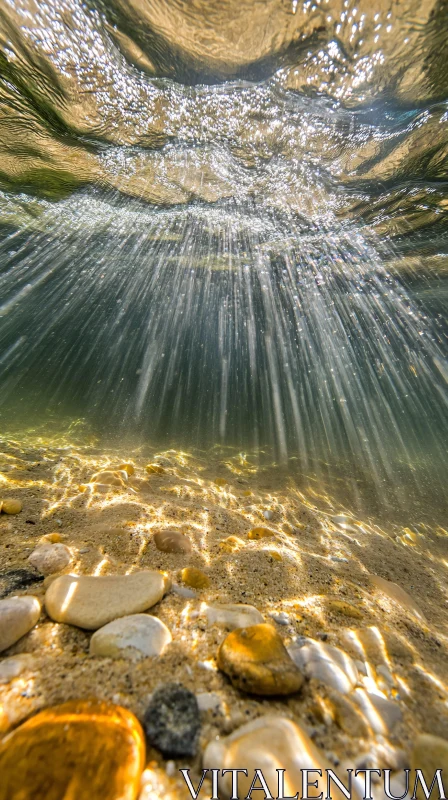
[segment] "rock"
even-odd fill
[[[192,544],[190,539],[185,535],[177,531],[171,530],[166,530],[154,534],[153,539],[157,549],[165,553],[188,554],[192,551]]]
[[[281,797],[293,797],[302,788],[302,776],[301,769],[322,769],[322,778],[312,772],[309,777],[310,782],[318,778],[318,789],[310,789],[310,795],[316,798],[321,791],[326,795],[326,769],[332,768],[325,756],[313,743],[305,732],[299,725],[288,719],[270,715],[261,717],[243,726],[228,736],[212,740],[206,747],[203,758],[203,768],[238,769],[243,767],[247,770],[248,776],[240,774],[238,781],[238,797],[243,798],[248,795],[256,769],[261,771],[273,797],[277,797],[278,777],[277,770],[284,770],[284,790]],[[232,797],[231,774],[226,774],[220,780],[220,797]],[[332,785],[332,799],[342,800],[343,795]],[[255,785],[260,786],[260,781]]]
[[[275,532],[267,528],[263,527],[253,527],[248,533],[248,538],[252,540],[257,540],[263,538],[273,537],[275,534]]]
[[[123,475],[115,471],[101,471],[92,476],[91,483],[106,486],[113,486],[124,487],[125,483],[123,479]]]
[[[369,734],[369,725],[357,704],[351,699],[350,695],[343,696],[340,692],[329,690],[326,700],[326,709],[331,711],[331,715],[334,721],[342,731],[357,739],[367,738]]]
[[[23,596],[5,599],[0,601],[0,653],[14,644],[23,636],[31,630],[36,623],[40,615],[41,607],[39,600],[35,597],[31,596]]]
[[[117,619],[101,628],[94,633],[90,641],[90,655],[114,658],[136,659],[146,657],[153,657],[161,655],[172,640],[171,632],[162,621],[153,616],[142,614],[136,614]]]
[[[19,568],[10,570],[0,573],[0,598],[4,597],[9,594],[18,590],[20,590],[37,582],[40,582],[44,580],[44,576],[34,571]]]
[[[304,644],[294,643],[288,647],[289,654],[295,663],[305,674],[309,679],[313,678],[320,681],[345,694],[351,691],[358,681],[358,672],[354,660],[340,649],[311,639],[306,639]]]
[[[199,710],[202,712],[211,711],[219,711],[221,704],[221,699],[219,695],[213,692],[203,692],[196,695]]]
[[[446,786],[446,777],[448,774],[448,742],[442,738],[429,734],[419,734],[415,740],[411,756],[411,776],[415,774],[414,770],[418,769],[422,770],[426,782],[429,787],[437,769],[443,770],[442,775]],[[416,795],[417,800],[424,800],[425,796],[419,783],[419,788]],[[412,792],[412,777],[410,787]],[[436,789],[436,798],[437,796],[437,787]]]
[[[360,688],[356,688],[351,696],[358,705],[374,733],[378,735],[389,736],[395,726],[402,718],[402,713],[398,704],[386,698],[381,695],[366,691]]]
[[[268,555],[275,561],[279,562],[283,560],[282,556],[281,555],[277,550],[272,549],[268,549],[263,551],[264,552]]]
[[[148,570],[120,576],[82,576],[64,575],[57,578],[50,585],[45,596],[45,606],[48,614],[54,621],[72,624],[85,629],[95,630],[118,618],[145,611],[160,601],[168,588],[167,578],[161,572]]]
[[[61,571],[71,563],[72,559],[71,553],[68,547],[63,544],[56,543],[52,544],[49,542],[38,546],[28,558],[28,562],[40,572],[44,575],[50,575]]]
[[[219,648],[217,660],[218,666],[222,671],[226,673],[235,687],[250,693],[265,695],[287,695],[298,691],[303,683],[303,677],[299,670],[290,657],[281,638],[273,627],[267,624],[259,624],[248,627],[236,629],[228,635]]]
[[[265,622],[262,615],[254,606],[243,604],[224,604],[222,605],[208,605],[206,608],[207,621],[209,625],[215,625],[227,628],[230,630],[252,626]]]
[[[50,543],[52,544],[59,543],[63,540],[60,534],[56,532],[52,532],[54,533],[47,534],[41,537],[41,539],[39,540],[41,544]]]
[[[425,617],[411,596],[403,589],[398,585],[379,576],[371,576],[371,580],[375,587],[384,593],[394,603],[398,603],[403,608],[411,613],[419,619],[424,621]]]
[[[240,538],[236,536],[229,536],[221,541],[219,544],[220,548],[225,552],[230,553],[239,549],[245,546],[245,542]]]
[[[12,656],[8,658],[3,658],[0,662],[0,685],[10,683],[14,678],[18,677],[26,670],[30,668],[33,662],[33,656],[29,654],[21,654],[16,656]]]
[[[265,510],[264,512],[263,510],[263,515],[266,520],[272,520],[274,516],[274,512],[270,510]]]
[[[291,621],[291,620],[289,616],[286,612],[282,612],[278,613],[270,613],[270,617],[278,624],[284,626],[288,625]]]
[[[329,610],[340,614],[344,616],[356,619],[362,619],[363,615],[361,611],[356,607],[345,601],[335,598],[327,598],[326,605]]]
[[[145,762],[145,746],[143,732],[137,719],[126,709],[93,700],[76,700],[43,711],[25,722],[4,739],[0,747],[0,800],[60,800],[64,798],[88,798],[92,800],[135,800],[139,792],[140,778]]]
[[[166,472],[165,471],[164,467],[159,464],[155,463],[151,464],[149,464],[145,467],[145,471],[150,474],[163,474]]]
[[[180,683],[168,683],[157,689],[153,694],[144,716],[144,727],[149,743],[161,751],[164,757],[193,757],[196,753],[200,728],[200,720],[198,704],[195,695]]]
[[[1,505],[1,512],[6,514],[13,515],[20,513],[22,511],[23,505],[21,501],[17,499],[11,499],[5,499],[2,501],[0,501]]]
[[[125,471],[129,477],[135,474],[135,470],[134,466],[130,463],[123,463],[118,466],[118,470],[121,471]]]
[[[172,592],[182,597],[187,598],[194,598],[197,596],[196,593],[187,587],[181,586],[174,583],[172,585]]]
[[[192,567],[188,567],[183,569],[180,573],[180,578],[186,585],[198,589],[202,589],[210,587],[210,580],[208,576],[200,570],[196,568]]]
[[[224,488],[230,482],[225,478],[217,478],[214,482],[216,486],[220,488]]]

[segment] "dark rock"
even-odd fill
[[[193,757],[196,753],[200,727],[200,715],[196,696],[180,683],[170,683],[162,686],[154,692],[144,717],[144,727],[149,743],[161,751],[165,757],[174,758],[184,756]]]
[[[21,568],[17,568],[2,572],[0,572],[0,598],[4,597],[11,593],[24,588],[33,584],[44,580],[44,576],[36,571]]]

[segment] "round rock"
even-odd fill
[[[263,695],[287,695],[298,691],[303,683],[303,678],[301,673],[290,657],[281,638],[274,628],[267,624],[260,624],[244,628],[237,629],[228,635],[221,645],[218,652],[218,667],[227,674],[234,686],[246,692]]]
[[[145,761],[145,744],[142,728],[133,714],[123,708],[93,700],[71,701],[71,702],[45,710],[25,722],[4,739],[0,747],[0,800],[60,800],[64,798],[88,798],[92,800],[135,800],[139,792],[141,775]]]
[[[172,640],[171,633],[165,624],[156,617],[144,614],[135,614],[118,619],[106,625],[95,632],[90,641],[90,654],[94,656],[135,659],[146,657],[153,657],[161,655]]]
[[[192,567],[187,567],[180,571],[180,578],[184,584],[196,589],[202,589],[210,587],[210,580],[208,576],[198,568]]]
[[[164,530],[153,535],[154,542],[158,550],[166,553],[187,554],[192,551],[192,544],[190,539],[185,535],[177,531],[171,530]]]
[[[256,625],[264,622],[263,616],[254,606],[243,604],[225,604],[221,605],[210,605],[206,607],[207,624],[226,628],[230,630]]]
[[[251,529],[248,533],[248,538],[251,540],[258,540],[262,538],[269,538],[274,536],[276,534],[270,529],[262,526],[258,526]]]
[[[55,622],[63,622],[91,630],[95,630],[118,618],[144,611],[151,607],[161,600],[168,588],[169,582],[161,572],[148,570],[122,576],[82,576],[64,575],[57,578],[52,582],[45,595],[45,606],[48,614]]]
[[[72,560],[71,553],[68,547],[63,544],[47,542],[38,546],[28,558],[28,562],[42,574],[46,576],[59,572],[69,565]]]
[[[6,499],[2,501],[1,506],[1,511],[6,514],[13,515],[20,513],[22,511],[23,505],[21,501],[16,499]]]
[[[39,600],[33,596],[25,596],[21,597],[14,597],[6,599],[0,601],[0,653],[14,644],[23,636],[31,630],[36,623],[40,615],[41,607]]]
[[[164,758],[191,757],[196,754],[198,740],[200,729],[200,717],[198,703],[195,695],[180,683],[170,683],[162,686],[154,692],[144,717],[144,727],[149,742],[163,753]]]

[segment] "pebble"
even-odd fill
[[[145,614],[137,614],[118,618],[96,631],[90,639],[90,655],[114,658],[121,658],[136,659],[144,657],[153,657],[162,655],[167,646],[172,640],[171,633],[165,624],[156,617]]]
[[[330,556],[329,559],[334,562],[339,563],[348,563],[349,561],[350,560],[344,557],[332,556]]]
[[[221,704],[221,699],[219,695],[213,692],[203,692],[196,695],[198,707],[201,712],[210,711],[219,711]]]
[[[129,477],[135,474],[135,470],[134,466],[130,463],[123,463],[118,466],[118,470],[121,471],[125,471]]]
[[[324,755],[314,744],[304,730],[293,721],[279,716],[270,715],[263,716],[244,725],[226,737],[220,737],[209,742],[203,756],[203,768],[236,769],[244,767],[247,771],[248,777],[240,773],[238,781],[238,797],[243,798],[248,795],[256,768],[261,771],[273,797],[277,797],[278,777],[277,770],[284,770],[284,790],[280,796],[293,798],[302,785],[302,777],[301,768],[316,769],[322,770],[322,779],[311,772],[310,781],[318,779],[319,783],[318,789],[311,789],[311,796],[317,797],[320,791],[326,794],[326,769],[331,767]],[[226,774],[220,780],[220,796],[232,797],[231,774]],[[332,797],[336,800],[341,800],[342,794],[332,787]]]
[[[168,683],[158,688],[153,694],[144,716],[144,727],[149,743],[161,751],[165,758],[192,757],[196,754],[200,729],[200,718],[199,709],[196,697],[191,691],[179,683]]]
[[[222,540],[219,544],[220,548],[225,552],[230,553],[241,548],[245,546],[245,542],[240,538],[232,535]]]
[[[235,687],[250,693],[265,695],[287,695],[298,691],[303,684],[303,676],[289,655],[280,636],[272,626],[267,624],[260,624],[238,629],[229,634],[219,648],[217,660],[219,669],[226,673]]]
[[[402,717],[402,713],[398,704],[386,698],[381,695],[366,691],[360,688],[356,688],[352,695],[353,699],[359,706],[366,720],[367,720],[375,734],[387,736],[392,732],[397,723],[401,721]]]
[[[70,549],[63,544],[58,543],[52,544],[50,542],[39,545],[28,558],[28,562],[41,573],[46,576],[59,572],[69,565],[72,560]]]
[[[291,620],[289,616],[286,612],[282,612],[278,613],[270,613],[270,617],[276,622],[280,625],[285,626],[289,624]]]
[[[149,464],[145,467],[145,471],[149,474],[162,474],[166,473],[164,467],[159,464],[153,463],[154,464]]]
[[[305,674],[309,679],[313,678],[345,694],[351,691],[358,681],[358,671],[354,660],[340,649],[330,645],[310,639],[306,639],[304,645],[300,642],[294,642],[288,648],[289,654],[295,663]]]
[[[180,578],[184,584],[193,588],[200,589],[208,588],[210,585],[210,580],[208,576],[203,572],[201,570],[194,567],[188,567],[181,570],[180,574]]]
[[[227,628],[231,630],[256,625],[265,621],[262,615],[254,606],[243,604],[224,604],[222,605],[208,605],[206,608],[207,621],[209,625],[215,625]]]
[[[371,576],[371,580],[375,587],[377,588],[385,594],[395,603],[397,603],[421,620],[425,619],[423,614],[411,596],[403,589],[398,585],[379,576]]]
[[[16,499],[5,499],[2,501],[0,501],[0,511],[7,514],[12,515],[18,514],[22,511],[23,505],[21,501]]]
[[[45,597],[45,605],[47,613],[54,621],[72,624],[84,629],[95,630],[118,618],[145,611],[160,601],[169,587],[168,579],[161,572],[148,570],[120,576],[83,576],[64,575],[55,579],[48,588]]]
[[[0,661],[0,684],[7,684],[17,677],[19,677],[25,670],[30,668],[33,661],[33,656],[29,654],[22,654],[5,658]]]
[[[0,601],[0,653],[14,644],[34,627],[40,615],[41,607],[39,600],[33,596],[11,597]]]
[[[437,768],[443,770],[442,775],[446,786],[446,782],[448,774],[448,742],[442,738],[429,734],[420,734],[415,739],[411,757],[411,767],[412,771],[419,769],[423,771],[428,787],[429,787]],[[424,800],[424,795],[420,787],[417,796],[418,800]],[[436,798],[438,793],[436,787]]]
[[[362,619],[363,615],[360,609],[347,602],[346,601],[334,598],[328,598],[326,603],[327,609],[335,612],[347,617],[357,619]]]
[[[52,544],[59,543],[63,540],[60,534],[56,532],[52,532],[54,533],[47,534],[41,537],[41,539],[39,540],[41,544],[50,543]]]
[[[252,540],[258,540],[264,538],[273,537],[275,534],[275,532],[268,528],[258,526],[251,529],[248,533],[248,538]]]
[[[264,512],[263,510],[263,515],[266,520],[272,520],[274,516],[274,512],[270,510],[265,510]]]
[[[120,487],[124,486],[123,475],[116,472],[110,471],[101,471],[92,476],[91,482],[95,484],[110,486],[116,486]]]
[[[172,592],[182,597],[187,598],[194,598],[197,596],[196,593],[187,587],[181,586],[177,584],[173,583],[172,586]]]
[[[177,531],[171,530],[166,530],[154,534],[153,539],[158,550],[166,553],[189,554],[192,550],[192,543],[189,537]]]
[[[37,582],[40,582],[44,580],[44,576],[32,570],[17,568],[0,573],[0,598],[4,597],[9,594],[18,590],[20,590]]]
[[[142,729],[137,719],[127,709],[94,700],[76,700],[42,711],[15,729],[0,745],[0,800],[39,800],[59,800],[63,798],[87,798],[95,800],[135,800],[138,795],[145,758],[145,743]]]

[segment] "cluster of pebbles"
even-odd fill
[[[448,772],[448,691],[444,684],[446,608],[427,621],[434,597],[428,596],[424,614],[414,597],[396,582],[376,573],[387,558],[409,571],[416,553],[415,575],[423,564],[429,575],[436,556],[427,549],[406,549],[396,531],[389,534],[328,509],[322,512],[270,475],[265,489],[256,471],[227,459],[227,476],[207,475],[224,467],[171,451],[144,465],[107,458],[107,467],[89,473],[94,456],[69,449],[47,448],[19,458],[16,444],[5,445],[3,477],[9,493],[0,502],[0,705],[0,800],[55,800],[68,796],[107,800],[191,796],[178,768],[188,767],[197,786],[203,769],[248,769],[240,782],[241,797],[249,791],[255,768],[277,787],[277,770],[285,769],[285,796],[293,796],[301,786],[300,768],[375,767],[392,769],[398,796],[405,767],[431,768],[436,755]],[[223,798],[233,794],[229,775],[220,783]],[[422,699],[427,703],[425,713],[415,714]],[[212,793],[206,777],[204,795]]]

